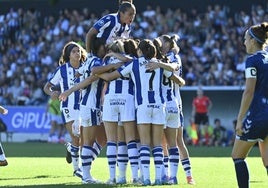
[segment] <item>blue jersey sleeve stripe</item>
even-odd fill
[[[66,62],[65,66],[61,66],[61,67],[60,71],[63,82],[63,89],[64,91],[68,89],[68,85],[67,72],[67,65],[68,65]],[[62,107],[68,107],[68,96],[66,100],[62,102]]]
[[[79,110],[80,105],[79,107],[80,95],[80,91],[78,90],[79,91],[75,91],[74,94],[74,109]],[[79,83],[80,81],[80,77],[78,77],[75,82]],[[75,75],[75,69],[73,69],[73,75]]]
[[[162,89],[162,82],[161,84],[163,76],[163,71],[164,71],[161,67],[160,72],[160,77],[159,82],[160,80],[159,86],[160,84],[159,91],[162,104],[165,102],[164,99]]]
[[[102,34],[103,35],[99,37],[104,38],[107,40],[108,39],[116,24],[116,17],[112,15],[108,15],[110,16],[110,19],[105,20],[105,24],[109,23],[109,27],[104,28],[104,30]]]

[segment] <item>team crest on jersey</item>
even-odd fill
[[[98,23],[98,25],[102,27],[104,25],[104,21],[102,20],[101,19]]]

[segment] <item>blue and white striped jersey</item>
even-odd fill
[[[119,38],[129,38],[130,30],[130,25],[122,25],[120,22],[119,14],[117,13],[112,13],[114,14],[110,14],[106,15],[97,21],[93,26],[98,32],[97,37],[100,38],[102,38],[101,37],[106,39],[106,44],[109,44],[115,40]]]
[[[248,57],[246,61],[246,68],[245,72],[246,78],[257,78],[256,83],[254,96],[248,111],[247,118],[254,121],[264,120],[268,120],[268,67],[268,52],[266,51],[259,51],[254,54]]]
[[[171,63],[176,63],[178,66],[176,71],[174,71],[174,75],[175,73],[176,75],[181,77],[182,75],[182,64],[181,59],[179,55],[174,53],[175,52],[171,51],[167,53],[167,56]],[[181,102],[180,90],[180,86],[178,84],[174,84],[174,89],[175,95],[180,103],[181,103],[180,100]]]
[[[164,74],[167,78],[168,77],[172,76],[172,72],[166,71],[160,68],[153,71],[147,71],[145,67],[145,65],[151,60],[147,60],[143,57],[138,57],[140,58],[136,58],[131,62],[126,64],[125,68],[124,69],[120,68],[118,69],[119,73],[123,76],[130,74],[135,86],[135,100],[136,106],[138,106],[142,104],[162,104],[164,103],[164,99],[162,93],[162,79]]]
[[[82,91],[82,96],[81,105],[84,105],[88,107],[89,108],[96,109],[100,109],[101,103],[101,94],[103,86],[103,80],[101,79],[97,79],[97,80],[93,82],[89,85],[83,90]],[[95,56],[92,56],[88,58],[89,59],[85,62],[84,69],[84,78],[90,76],[92,68],[95,66],[102,66],[102,59],[99,58]]]
[[[134,84],[131,78],[130,79],[130,75],[126,75],[124,78],[123,76],[115,80],[109,82],[108,87],[106,91],[106,94],[127,94],[134,95]],[[120,62],[120,60],[114,57],[111,57],[107,60],[106,64],[114,64]],[[121,68],[123,69],[125,66],[124,64]]]
[[[81,78],[80,77],[76,77],[75,74],[78,69],[73,68],[69,62],[57,68],[52,77],[49,81],[52,85],[56,85],[60,84],[61,92],[63,92],[69,89],[77,83],[79,83]],[[80,93],[79,91],[75,91],[69,96],[68,97],[66,101],[62,101],[61,104],[61,108],[79,109],[80,97]]]
[[[171,80],[168,77],[167,79],[164,75],[163,80],[163,94],[165,98],[166,101],[170,101],[175,100],[176,97],[180,102],[180,97],[179,88],[178,84],[176,84]],[[169,51],[171,52],[167,53],[167,57],[171,63],[173,63],[177,64],[177,71],[174,71],[174,74],[181,76],[181,60],[179,56],[175,54],[173,53],[175,52]]]

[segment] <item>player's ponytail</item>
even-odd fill
[[[152,41],[148,40],[149,39],[145,39],[143,40],[139,43],[138,47],[142,52],[145,58],[146,59],[150,59],[156,56],[156,49]]]

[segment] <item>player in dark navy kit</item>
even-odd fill
[[[246,76],[246,85],[242,97],[240,109],[237,117],[236,132],[236,139],[233,147],[232,156],[234,162],[237,180],[239,188],[249,188],[249,173],[245,159],[252,147],[258,142],[262,153],[263,162],[267,170],[268,168],[268,157],[266,156],[268,152],[268,84],[268,52],[264,50],[267,46],[268,40],[268,22],[264,22],[260,24],[252,26],[245,32],[244,43],[246,47],[246,50],[249,55],[246,61],[245,78]]]

